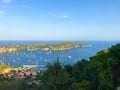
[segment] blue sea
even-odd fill
[[[9,53],[0,53],[0,63],[2,64],[9,65],[13,67],[22,67],[22,66],[27,64],[28,65],[38,64],[40,65],[42,64],[47,65],[45,64],[49,63],[53,64],[56,61],[57,57],[60,57],[60,60],[61,64],[70,64],[72,65],[84,58],[85,59],[89,60],[89,57],[94,56],[98,51],[109,48],[113,45],[118,44],[116,43],[120,43],[120,41],[78,41],[76,42],[84,43],[88,43],[92,45],[93,46],[88,47],[78,48],[74,48],[69,50],[61,51],[45,51],[41,50],[29,51],[20,51]],[[23,45],[31,45],[44,43],[45,44],[50,44],[66,42],[67,41],[0,41],[0,47],[6,46]]]

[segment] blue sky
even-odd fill
[[[120,40],[120,0],[0,0],[0,40]]]

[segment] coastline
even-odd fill
[[[91,44],[83,44],[76,42],[63,42],[65,43],[53,44],[43,44],[29,45],[24,45],[16,46],[18,45],[14,46],[10,46],[0,47],[0,53],[12,52],[21,51],[28,50],[26,51],[33,50],[38,50],[53,51],[61,51],[70,49],[74,48],[78,48],[87,47],[91,46]]]

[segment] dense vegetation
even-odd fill
[[[4,85],[1,80],[0,85],[1,89],[0,90],[28,90],[28,87],[30,89],[29,90],[116,90],[116,89],[120,84],[120,44],[116,44],[118,45],[113,46],[110,48],[106,50],[103,50],[97,53],[95,56],[91,57],[90,56],[90,61],[83,59],[75,64],[76,65],[70,66],[72,65],[63,65],[59,63],[60,58],[58,58],[56,62],[52,65],[48,64],[48,69],[45,71],[44,72],[42,76],[39,76],[36,78],[41,80],[41,81],[40,85],[37,87],[29,87],[26,84],[27,89],[26,87],[25,89],[25,82],[22,84],[24,84],[23,86],[24,88],[22,89],[2,89],[6,87],[7,88],[7,86],[11,88],[14,86],[14,83],[10,84],[13,86],[11,87],[7,84]],[[22,88],[21,85],[21,84],[14,87],[20,87]]]
[[[8,68],[12,68],[10,66],[2,65],[0,65],[0,73],[1,75],[4,71],[4,69]]]
[[[41,77],[42,81],[41,90],[116,90],[116,86],[117,88],[120,84],[120,44],[115,45],[117,46],[112,46],[112,47],[106,50],[103,50],[97,53],[96,56],[91,57],[90,60],[91,61],[88,61],[84,59],[78,62],[74,65],[73,66],[69,65],[61,66],[61,65],[58,60],[54,65],[50,65],[48,66],[48,70],[44,72],[44,74],[42,78]]]
[[[63,42],[65,43],[55,44],[42,44],[32,45],[28,45],[14,46],[9,46],[1,47],[0,50],[1,53],[6,52],[20,51],[23,50],[65,50],[73,48],[83,47],[90,46],[90,44],[83,44],[76,42]]]

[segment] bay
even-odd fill
[[[47,63],[51,63],[51,64],[55,62],[58,56],[59,58],[60,56],[60,62],[63,64],[70,64],[72,65],[84,58],[85,59],[89,60],[89,57],[94,56],[97,52],[101,50],[106,49],[118,43],[120,43],[119,41],[78,41],[76,42],[84,43],[88,43],[92,45],[91,47],[75,48],[69,50],[61,51],[45,51],[41,50],[27,51],[20,51],[9,53],[0,53],[0,63],[2,64],[11,65],[13,67],[21,67],[26,64],[29,65],[37,64],[41,65],[42,64],[46,65]],[[60,43],[65,42],[69,42],[67,41],[0,41],[0,47],[6,46],[23,45],[31,45],[43,43],[48,44]]]

